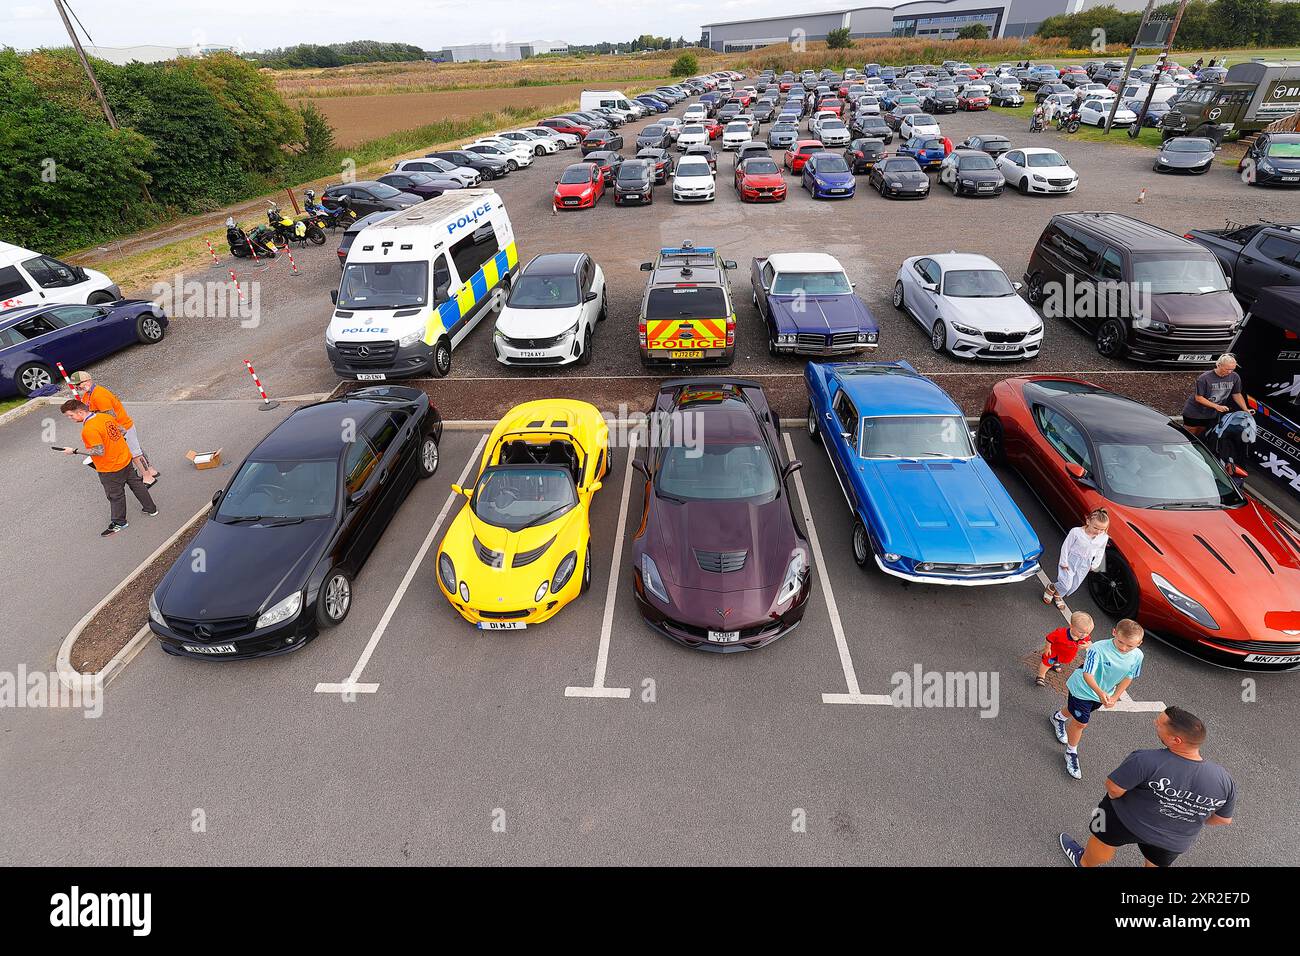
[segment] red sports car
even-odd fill
[[[787,169],[796,174],[800,173],[809,156],[825,149],[821,141],[816,139],[801,139],[792,144],[785,152],[783,158],[783,166]]]
[[[780,169],[774,160],[767,156],[754,156],[738,164],[734,178],[734,185],[741,200],[753,202],[781,202],[786,198],[787,188]]]
[[[567,167],[556,181],[553,202],[555,209],[591,208],[603,196],[605,188],[603,175],[598,165],[594,163],[577,163]]]
[[[981,93],[975,94],[970,94],[964,93],[959,96],[957,104],[958,109],[968,111],[987,110],[990,106],[990,101],[989,97]]]
[[[1134,618],[1171,645],[1216,664],[1247,670],[1284,671],[1300,669],[1300,537],[1278,516],[1239,487],[1202,443],[1161,413],[1086,381],[1046,376],[1008,378],[995,386],[986,403],[978,431],[978,450],[989,463],[1005,462],[1018,472],[1064,529],[1079,525],[1086,514],[1100,506],[1108,509],[1110,542],[1102,569],[1087,575],[1092,601],[1113,618]]]

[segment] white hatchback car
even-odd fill
[[[693,157],[684,157],[678,164],[672,176],[672,201],[712,201],[715,197],[715,173],[706,159]]]
[[[555,141],[541,140],[528,135],[522,131],[506,131],[492,138],[510,141],[531,151],[534,156],[539,156],[557,153],[561,147]]]
[[[688,124],[701,122],[708,117],[707,108],[701,104],[694,104],[686,109],[683,115],[684,122]]]
[[[576,362],[585,366],[591,362],[595,325],[607,317],[605,280],[601,268],[589,255],[582,253],[550,253],[535,256],[514,279],[509,295],[496,320],[493,343],[498,362],[508,365],[525,366],[563,365]]]
[[[1048,147],[1029,147],[1010,150],[998,157],[997,164],[1009,187],[1017,188],[1024,196],[1032,193],[1065,194],[1073,192],[1079,186],[1079,176],[1059,153]]]
[[[534,137],[549,139],[557,143],[561,149],[569,149],[579,147],[581,140],[576,134],[565,133],[545,127],[535,127],[519,130],[521,132]]]
[[[676,143],[678,150],[684,151],[690,146],[709,144],[709,133],[706,127],[699,123],[689,123],[682,128]]]
[[[747,122],[731,121],[725,127],[722,136],[722,149],[727,150],[733,150],[751,139],[751,130]]]
[[[982,255],[950,253],[906,258],[899,271],[891,298],[894,306],[914,318],[930,334],[931,346],[937,352],[947,351],[958,357],[995,361],[1026,360],[1036,357],[1041,349],[1044,328],[1040,315],[1018,295],[1019,283],[1013,283],[996,263]]]
[[[915,136],[934,137],[941,137],[942,133],[939,123],[933,116],[924,113],[906,114],[899,126],[899,136],[901,140],[905,141]]]

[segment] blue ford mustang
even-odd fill
[[[1042,548],[1036,534],[987,464],[975,452],[960,407],[940,388],[905,362],[867,362],[863,363],[807,363],[805,377],[810,399],[807,424],[810,436],[822,441],[854,518],[852,541],[855,561],[863,567],[873,560],[884,572],[914,582],[963,585],[999,584],[1023,580],[1035,574]]]

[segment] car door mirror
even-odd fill
[[[584,302],[590,302],[595,301],[598,297],[598,293],[594,291],[590,291],[585,294],[584,298]]]
[[[369,489],[365,488],[361,488],[349,495],[348,502],[349,506],[355,507],[363,503],[370,493]]]
[[[938,292],[938,284],[933,282],[927,282],[922,282],[922,287],[925,291],[932,292]]]
[[[330,290],[330,296],[332,304],[337,305],[338,299],[338,290]]]
[[[1015,290],[1018,291],[1022,290],[1023,286],[1023,283],[1016,281],[1011,283]]]
[[[633,469],[639,472],[649,481],[650,476],[649,469],[645,462],[639,459],[635,459],[632,463]]]
[[[453,494],[469,497],[469,492],[473,489],[468,489],[458,484],[452,484],[451,487]]]
[[[640,264],[640,271],[647,272],[653,271],[653,262],[644,262]]]
[[[736,270],[739,266],[735,260],[724,260],[723,264],[725,269],[732,270]]]
[[[1070,462],[1066,464],[1066,470],[1075,480],[1080,481],[1087,477],[1087,470],[1077,463]]]
[[[224,490],[220,489],[213,494],[211,501],[212,506],[215,507],[220,503],[224,495]]]
[[[599,491],[603,487],[603,483],[600,481],[596,481],[591,483],[588,487],[588,491],[593,494]]]
[[[796,459],[789,462],[784,466],[782,473],[784,479],[788,479],[794,473],[801,470],[803,466],[801,461]]]

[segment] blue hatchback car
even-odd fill
[[[947,156],[942,140],[931,136],[917,136],[910,139],[898,149],[899,155],[911,155],[923,169],[931,169],[939,167]]]
[[[977,455],[959,405],[936,384],[901,362],[808,363],[804,371],[809,398],[807,425],[811,437],[823,444],[853,516],[852,546],[856,563],[862,567],[874,562],[883,572],[912,582],[952,585],[993,585],[1025,580],[1037,573],[1042,547],[1032,527],[984,460]]]
[[[121,300],[103,305],[44,305],[20,307],[0,313],[0,397],[26,396],[60,380],[56,365],[60,362],[69,373],[137,342],[151,344],[162,340],[168,321],[156,303],[143,300]]]
[[[841,154],[823,151],[812,154],[803,166],[801,184],[814,198],[850,198],[855,194],[856,178]]]

